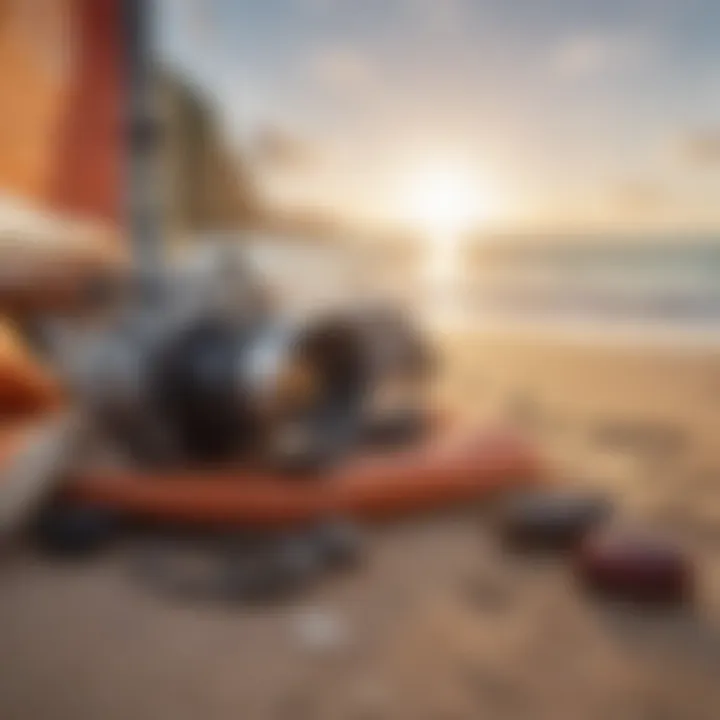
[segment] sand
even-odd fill
[[[669,720],[714,720],[720,708],[720,577],[719,544],[683,539],[697,556],[703,582],[696,607],[674,612],[651,612],[599,602],[580,591],[565,560],[512,555],[498,546],[481,511],[371,531],[367,567],[350,575],[334,578],[287,605],[261,608],[192,604],[157,596],[133,577],[129,567],[135,551],[130,544],[90,561],[67,565],[40,559],[24,550],[6,558],[0,600],[0,717],[10,720],[104,719],[265,718],[384,718],[416,720],[442,718],[587,718]],[[308,618],[332,629],[316,641],[308,640]]]
[[[720,453],[713,442],[720,377],[709,354],[541,346],[486,338],[447,353],[452,377],[441,392],[459,399],[467,412],[516,424],[538,443],[558,479],[605,489],[617,499],[619,522],[654,527],[677,538],[697,560],[700,582],[696,606],[678,612],[664,613],[602,603],[579,590],[566,560],[513,555],[498,547],[483,509],[370,531],[367,567],[329,581],[285,606],[262,608],[192,606],[153,595],[129,574],[132,543],[78,565],[45,561],[24,548],[5,557],[0,598],[0,713],[2,720],[241,718],[245,720],[324,718],[461,720],[465,718],[577,720],[713,720],[720,715]],[[307,617],[326,629],[318,642],[308,641]]]
[[[499,417],[515,425],[536,442],[556,477],[609,489],[634,509],[687,516],[707,529],[720,528],[720,445],[717,441],[720,424],[720,352],[691,345],[627,345],[569,342],[543,342],[538,338],[491,334],[479,334],[446,342],[444,400],[494,422]]]

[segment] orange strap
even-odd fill
[[[43,415],[57,409],[62,403],[62,393],[59,385],[52,376],[30,353],[19,336],[8,321],[0,320],[0,421],[19,417]]]

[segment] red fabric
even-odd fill
[[[121,222],[123,145],[123,111],[126,96],[123,71],[122,0],[71,0],[71,22],[73,42],[76,46],[76,67],[64,114],[60,124],[57,156],[48,191],[50,205],[64,213],[102,220],[117,224]]]

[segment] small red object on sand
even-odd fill
[[[695,580],[693,562],[680,547],[667,539],[656,535],[632,533],[611,528],[589,536],[581,546],[576,567],[577,573],[586,586],[600,594],[619,599],[664,604],[677,604],[690,599],[693,595]]]

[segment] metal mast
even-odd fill
[[[151,0],[124,0],[127,56],[127,160],[126,189],[128,224],[135,267],[144,283],[148,281],[151,286],[162,261],[162,247],[158,176],[160,129],[154,100],[153,87],[154,68],[153,35],[154,6]]]

